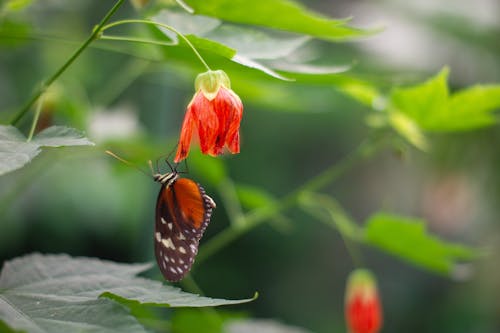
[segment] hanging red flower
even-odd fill
[[[347,323],[348,329],[350,333],[376,333],[380,331],[382,324],[382,307],[378,293],[376,281],[373,275],[367,269],[356,269],[348,276],[345,298],[345,318]]]
[[[225,146],[229,152],[234,154],[240,152],[240,146],[239,129],[243,111],[243,106],[241,100],[230,88],[230,81],[226,73],[220,69],[216,71],[209,71],[198,75],[195,82],[195,86],[196,92],[187,108],[181,131],[178,149],[175,158],[173,162],[178,163],[187,157],[194,131],[197,130],[202,153],[213,156],[217,156],[223,153]]]

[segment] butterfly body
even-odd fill
[[[156,209],[154,242],[156,259],[163,276],[168,280],[173,282],[181,280],[190,270],[197,254],[199,241],[210,221],[211,214],[216,205],[212,198],[208,196],[202,186],[191,179],[179,177],[176,171],[170,173],[153,175],[154,179],[162,184],[157,200]]]

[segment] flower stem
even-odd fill
[[[94,29],[90,36],[85,41],[73,54],[51,77],[41,84],[29,101],[25,104],[23,108],[19,110],[17,114],[14,116],[10,122],[10,124],[14,125],[18,123],[23,116],[27,113],[36,102],[43,93],[49,88],[54,81],[58,79],[60,75],[64,73],[66,70],[79,56],[89,45],[93,41],[98,38],[104,25],[108,22],[111,17],[119,8],[125,0],[117,0],[113,7],[110,9],[100,22]]]
[[[27,140],[27,142],[30,142],[34,134],[38,121],[41,111],[43,103],[43,96],[41,96],[38,101],[38,102],[33,120],[32,124]]]
[[[143,24],[147,24],[161,27],[173,32],[183,39],[186,43],[192,50],[206,69],[211,70],[210,68],[203,58],[191,42],[184,35],[174,28],[168,25],[162,23],[149,20],[131,19],[126,20],[120,20],[109,24],[102,27],[101,32],[103,32],[108,29],[117,26],[125,24],[132,24],[136,23]],[[144,42],[144,40],[135,40],[140,42]],[[106,39],[105,35],[100,38]],[[114,37],[112,38],[116,40],[118,38]]]
[[[309,181],[281,199],[276,202],[254,210],[246,214],[245,224],[240,227],[235,227],[234,224],[220,232],[201,247],[197,259],[198,264],[224,247],[242,235],[256,227],[275,215],[296,203],[302,193],[315,191],[325,186],[335,180],[359,162],[371,156],[376,152],[383,147],[386,140],[382,140],[384,137],[379,136],[363,142],[353,151],[342,160]]]

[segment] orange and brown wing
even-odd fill
[[[183,278],[191,268],[198,250],[198,243],[209,222],[215,204],[200,185],[189,179],[181,178],[169,186],[163,185],[157,199],[155,227],[155,255],[161,271],[165,278],[170,281],[177,281]]]

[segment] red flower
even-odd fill
[[[376,281],[374,277],[368,270],[362,269],[356,269],[349,275],[347,283],[345,299],[345,317],[349,332],[354,333],[375,333],[379,332],[382,325],[382,307],[378,293]]]
[[[175,158],[173,162],[178,163],[187,157],[194,132],[197,129],[199,139],[202,153],[213,156],[217,156],[223,153],[224,147],[234,154],[240,151],[239,129],[243,111],[243,106],[241,100],[230,88],[230,82],[228,76],[221,70],[216,71],[209,71],[198,75],[195,82],[195,87],[197,91],[188,106],[182,126],[178,149]]]

